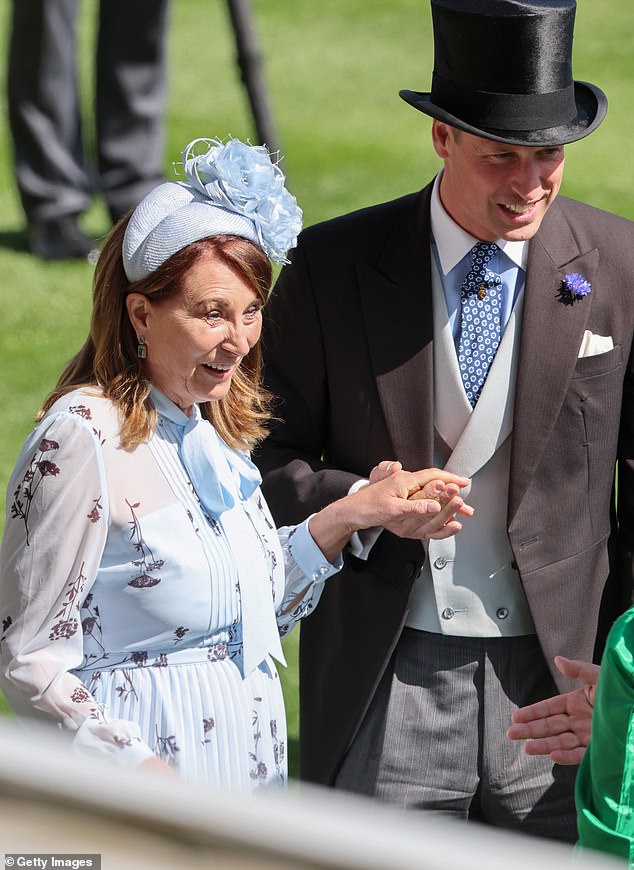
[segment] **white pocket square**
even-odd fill
[[[593,356],[608,352],[614,347],[613,341],[611,336],[603,336],[595,334],[588,330],[585,330],[578,356],[580,358]]]

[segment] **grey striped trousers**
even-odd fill
[[[337,787],[411,808],[438,812],[566,842],[576,841],[576,817],[573,794],[576,768],[553,765],[548,758],[526,755],[522,745],[505,737],[513,709],[557,693],[536,637],[488,638],[449,637],[406,628],[355,740],[345,758],[336,782]]]

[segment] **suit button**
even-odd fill
[[[448,620],[452,619],[455,614],[454,608],[448,607],[442,611],[441,615],[444,620]]]
[[[501,620],[505,619],[509,616],[509,612],[508,608],[504,607],[501,607],[497,609],[496,614],[497,618]]]
[[[444,569],[445,566],[446,568],[447,563],[447,559],[443,557],[438,557],[434,562],[434,567],[440,570]]]

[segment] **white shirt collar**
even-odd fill
[[[442,176],[442,169],[435,180],[432,192],[430,211],[432,233],[437,247],[440,265],[444,275],[448,274],[464,257],[479,240],[462,229],[448,214],[442,205],[439,193],[440,180]],[[497,239],[495,244],[518,266],[525,270],[528,253],[528,240],[522,241],[510,241],[503,239]]]

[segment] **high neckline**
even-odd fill
[[[192,404],[190,416],[186,414],[178,406],[156,387],[152,384],[151,388],[150,397],[158,413],[166,417],[172,422],[181,427],[184,427],[192,421],[201,419],[200,407],[196,404]]]

